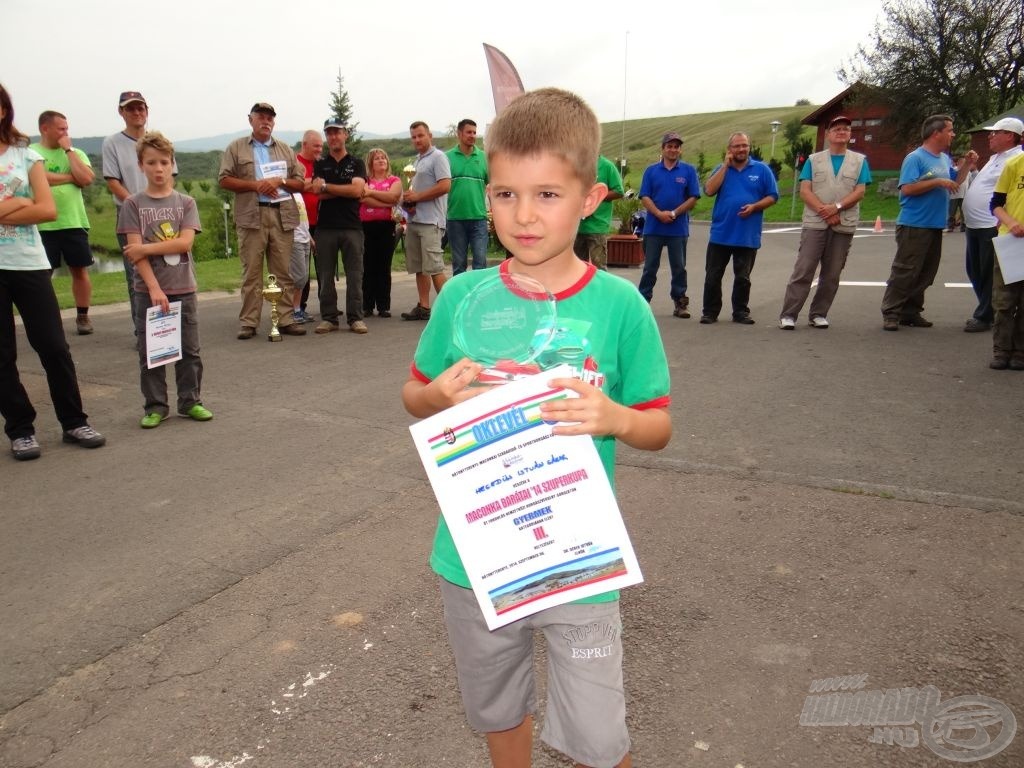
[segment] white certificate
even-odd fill
[[[613,492],[591,436],[552,436],[552,425],[541,418],[540,405],[545,401],[577,395],[547,385],[552,378],[572,376],[570,366],[563,366],[498,387],[409,427],[411,434],[490,630],[544,609],[640,582],[643,578]]]
[[[279,178],[282,179],[287,179],[287,165],[286,161],[272,161],[260,165],[261,179]],[[272,199],[275,202],[280,202],[291,199],[291,193],[281,186],[275,190],[275,193]]]
[[[169,302],[169,310],[165,313],[158,307],[148,307],[146,314],[146,323],[145,336],[147,367],[151,369],[182,359],[181,338],[181,301]]]
[[[1024,238],[1017,237],[1011,234],[1002,234],[993,239],[993,245],[996,252],[1004,283],[1008,284],[1024,280]]]

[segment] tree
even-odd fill
[[[785,166],[796,168],[798,164],[798,160],[802,155],[805,159],[813,150],[814,142],[810,137],[803,137],[805,127],[797,116],[785,123],[782,130],[783,136],[788,146],[785,152]]]
[[[861,84],[858,97],[882,101],[892,109],[885,125],[892,137],[914,143],[920,142],[919,127],[926,116],[942,112],[952,115],[962,130],[1018,104],[1024,95],[1024,4],[1019,0],[886,0],[883,9],[886,20],[877,23],[867,44],[859,46],[851,61],[836,73],[848,85]]]
[[[348,140],[346,145],[348,152],[357,155],[360,142],[357,132],[358,123],[353,120],[353,113],[351,103],[347,91],[344,86],[344,79],[339,68],[335,91],[331,92],[331,97],[328,107],[330,115],[336,118],[349,128]]]

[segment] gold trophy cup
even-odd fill
[[[416,173],[415,167],[412,164],[408,164],[402,169],[402,173],[405,179],[405,190],[411,189],[412,180]],[[407,213],[410,219],[415,212],[416,207],[414,203],[405,203],[403,200],[402,207]]]
[[[283,292],[282,288],[277,284],[277,277],[273,274],[269,274],[267,280],[267,285],[262,291],[263,298],[271,303],[271,329],[268,337],[268,341],[273,342],[278,342],[283,340],[278,327],[280,316],[277,303]]]

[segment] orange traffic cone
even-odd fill
[[[882,233],[883,231],[882,221],[880,215],[875,218],[876,219],[873,230],[874,233]]]

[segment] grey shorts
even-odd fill
[[[408,226],[405,237],[406,259],[407,273],[413,274],[422,272],[427,275],[433,275],[443,273],[445,268],[443,257],[443,250],[441,244],[444,228],[437,225],[412,222]]]
[[[303,243],[296,240],[293,242],[290,261],[290,274],[296,290],[297,295],[309,280],[309,261],[311,246],[309,242]]]
[[[547,706],[541,737],[546,743],[580,763],[597,768],[611,768],[619,763],[631,747],[626,725],[622,669],[621,623],[618,601],[589,604],[570,604],[548,609],[490,632],[472,591],[440,579],[448,637],[455,657],[461,695],[469,723],[475,730],[487,733],[512,729],[536,709],[534,674],[534,630],[543,631],[547,647]]]

